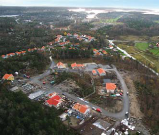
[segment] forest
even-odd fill
[[[9,73],[15,74],[14,73],[16,72],[32,74],[39,73],[43,71],[45,69],[47,64],[49,64],[49,59],[42,53],[40,53],[35,51],[31,53],[28,53],[22,56],[23,55],[19,56],[14,56],[10,58],[1,60],[0,63],[0,76],[1,78],[4,74]]]
[[[61,112],[56,110],[57,109],[41,105],[40,103],[29,100],[28,97],[21,92],[14,93],[7,90],[4,85],[0,84],[0,134],[3,135],[54,135],[76,135],[77,133],[71,129],[69,129],[65,126],[62,123],[58,116]]]
[[[158,36],[159,34],[159,23],[156,22],[159,20],[159,16],[157,15],[148,15],[137,12],[127,12],[129,13],[123,12],[114,12],[110,13],[105,13],[97,15],[101,18],[103,17],[106,19],[117,19],[117,22],[122,23],[119,25],[111,25],[111,24],[99,29],[98,31],[101,35],[102,34],[106,32],[106,35],[108,35],[111,37],[116,37],[124,35],[136,35],[140,36],[144,35],[149,36]]]

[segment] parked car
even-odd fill
[[[127,92],[127,95],[129,95],[129,92]]]
[[[102,111],[98,108],[96,108],[96,111],[102,113]]]
[[[94,110],[96,110],[96,108],[94,107],[91,108]]]
[[[43,80],[43,84],[46,84],[45,80],[44,82]]]

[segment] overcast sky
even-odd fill
[[[3,6],[62,6],[83,7],[113,7],[136,8],[154,9],[159,9],[159,0],[0,0],[0,5]]]

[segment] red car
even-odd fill
[[[44,82],[43,80],[43,84],[46,84],[45,80]]]
[[[102,111],[98,108],[97,107],[96,111],[101,113]]]
[[[123,94],[124,93],[120,93],[121,97]]]

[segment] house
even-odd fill
[[[156,43],[156,46],[159,47],[159,43]]]
[[[32,49],[28,49],[28,52],[32,52]]]
[[[92,74],[95,75],[97,75],[97,71],[96,70],[92,70]]]
[[[25,51],[20,52],[24,55],[25,53],[26,55],[26,51]]]
[[[67,36],[72,36],[72,34],[68,33],[67,32]]]
[[[101,68],[97,69],[99,75],[101,76],[105,76],[106,74],[105,70]]]
[[[64,36],[61,35],[57,35],[56,37],[60,39]]]
[[[41,49],[41,50],[45,50],[45,46],[44,45]]]
[[[4,80],[8,80],[13,81],[14,80],[14,76],[11,74],[5,74],[2,79]]]
[[[21,55],[23,53],[21,52],[16,52],[17,55]]]
[[[106,89],[107,93],[114,93],[117,87],[116,87],[115,83],[106,83]]]
[[[76,39],[79,35],[75,33],[74,36]]]
[[[88,117],[90,114],[90,107],[86,105],[81,105],[83,104],[76,103],[72,108],[73,112],[71,113],[82,118]]]
[[[111,45],[108,46],[110,47],[108,48],[113,49],[113,46]]]
[[[72,69],[81,69],[85,67],[83,66],[85,65],[81,64],[72,63],[71,65]]]
[[[107,53],[104,49],[102,52],[105,56]]]
[[[97,49],[93,49],[93,53],[95,54],[99,52],[98,51]]]
[[[50,107],[55,106],[53,107],[59,108],[63,101],[61,97],[58,95],[56,95],[46,101],[46,104],[50,106]]]
[[[5,55],[0,56],[4,59],[8,57]]]
[[[66,68],[66,65],[61,62],[57,63],[57,68]]]

